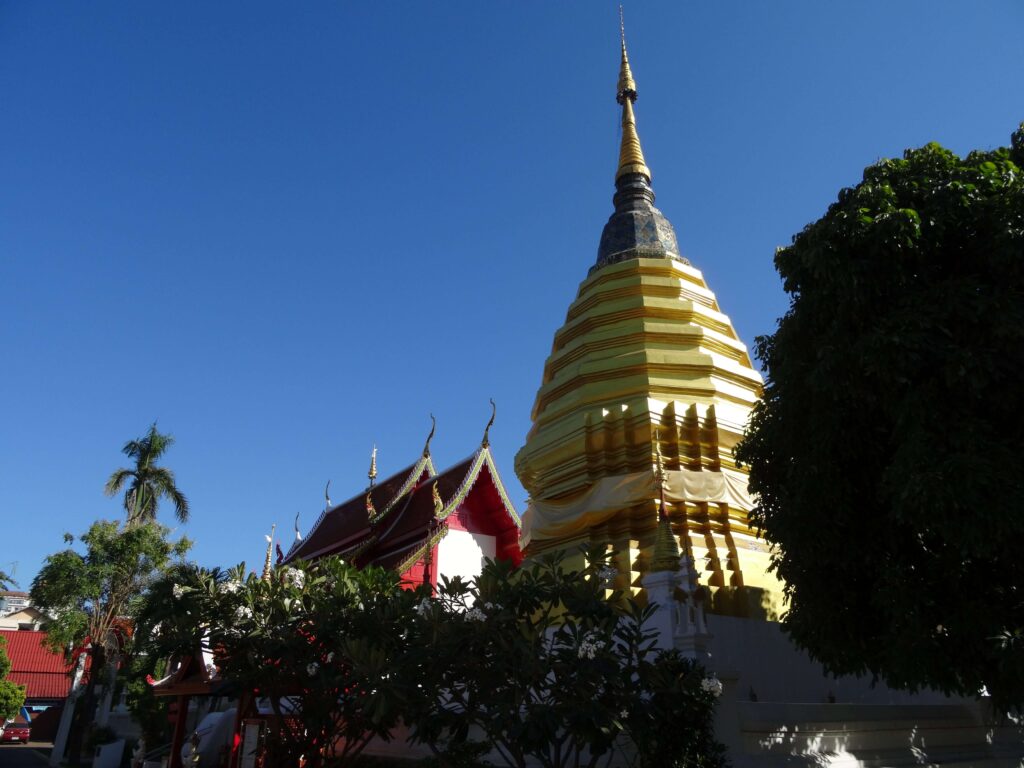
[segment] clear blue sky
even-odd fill
[[[439,464],[453,463],[476,449],[494,396],[500,409],[491,438],[506,484],[520,507],[526,496],[512,471],[553,334],[592,262],[610,203],[618,142],[616,5],[610,2],[247,2],[0,3],[0,510],[4,516],[0,561],[26,587],[46,555],[95,519],[121,516],[119,502],[102,496],[103,482],[124,461],[118,449],[155,420],[178,439],[167,460],[193,507],[194,558],[207,566],[259,561],[271,522],[288,531],[297,510],[305,530],[318,515],[327,478],[336,502],[363,488],[370,447],[377,442],[382,473],[393,471],[418,456],[433,411],[439,421],[434,453]],[[1024,114],[1024,5],[1017,1],[627,2],[627,33],[639,91],[638,128],[662,211],[674,222],[684,253],[702,270],[745,342],[771,330],[787,304],[772,264],[773,251],[814,218],[874,160],[935,140],[959,152],[1003,145]]]

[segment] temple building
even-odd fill
[[[414,586],[428,582],[436,587],[440,576],[459,576],[467,581],[478,576],[485,558],[511,560],[517,564],[523,559],[519,545],[521,521],[504,488],[489,447],[489,423],[481,444],[473,454],[445,470],[437,473],[430,452],[430,436],[418,460],[378,482],[374,448],[366,489],[339,505],[327,507],[304,539],[297,536],[284,561],[312,560],[329,555],[339,555],[358,567],[378,566],[397,571],[407,585]]]
[[[619,553],[622,587],[639,588],[639,577],[649,570],[658,518],[657,455],[664,455],[665,508],[682,549],[703,568],[700,581],[716,593],[715,606],[727,612],[771,612],[774,599],[782,590],[768,571],[768,548],[749,526],[750,499],[746,472],[736,465],[733,452],[762,388],[762,379],[752,365],[750,355],[697,268],[682,255],[673,226],[656,207],[651,172],[641,148],[634,111],[637,94],[623,35],[617,101],[621,105],[622,133],[612,214],[602,232],[596,259],[569,308],[564,325],[556,332],[532,413],[532,427],[516,459],[516,472],[530,495],[522,540],[529,556],[551,549],[575,550],[582,543],[605,544]]]

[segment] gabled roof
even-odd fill
[[[70,688],[69,667],[62,654],[55,654],[44,647],[46,632],[32,631],[0,630],[0,635],[7,639],[7,653],[11,660],[12,666],[8,679],[17,684],[26,686],[26,696],[30,699],[62,699],[66,697]]]
[[[312,559],[351,550],[368,539],[373,533],[368,517],[366,505],[367,491],[363,491],[344,502],[324,511],[304,539],[293,546],[284,558],[286,562],[298,559]],[[369,489],[369,495],[377,515],[375,520],[387,516],[420,480],[434,474],[434,467],[429,455],[424,455],[415,463],[386,478]]]
[[[375,565],[400,571],[406,570],[410,563],[422,557],[429,543],[431,547],[447,533],[449,518],[460,510],[472,494],[478,494],[490,514],[490,519],[482,522],[493,529],[482,532],[496,534],[503,530],[521,528],[521,519],[508,498],[488,447],[482,445],[476,453],[417,486],[404,504],[397,506],[386,526],[379,526],[374,544],[358,556],[358,565]],[[435,501],[435,487],[442,507],[438,510]]]

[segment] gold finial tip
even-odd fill
[[[616,101],[622,105],[626,100],[635,101],[637,97],[636,85],[631,72],[628,56],[625,37],[623,9],[621,5],[619,6],[620,24],[621,54],[620,71],[617,89]]]

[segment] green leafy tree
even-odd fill
[[[181,571],[154,584],[140,618],[138,648],[154,659],[193,654],[202,649],[215,655],[216,674],[267,700],[274,712],[266,742],[268,765],[298,766],[302,757],[307,767],[353,765],[372,738],[390,739],[412,697],[420,696],[407,672],[407,626],[412,613],[413,595],[400,589],[396,575],[379,569],[358,570],[336,558],[325,558],[312,565],[301,563],[276,569],[268,580],[245,574],[244,563],[225,573],[199,570]]]
[[[124,505],[129,523],[155,520],[160,499],[166,498],[172,502],[177,519],[182,523],[187,522],[189,515],[189,506],[185,495],[177,488],[173,472],[165,467],[156,465],[174,442],[172,435],[159,433],[154,422],[144,437],[127,442],[121,451],[135,462],[133,468],[120,468],[113,473],[105,485],[105,493],[112,497],[125,488]]]
[[[1001,707],[1024,705],[1024,515],[1024,464],[1019,460],[1024,431],[1019,379],[1024,366],[1024,123],[1008,148],[974,152],[962,159],[934,143],[866,168],[861,184],[842,191],[823,218],[805,228],[775,259],[792,304],[773,335],[757,339],[757,353],[767,372],[766,388],[737,456],[750,467],[750,488],[760,499],[752,517],[776,548],[773,567],[786,584],[789,608],[783,623],[794,640],[834,673],[872,674],[899,688],[930,687],[971,696],[985,687]]]
[[[79,761],[85,727],[91,722],[96,703],[95,685],[106,676],[107,663],[117,663],[124,654],[126,642],[131,630],[132,618],[139,608],[142,593],[159,573],[176,557],[183,557],[191,545],[185,537],[173,543],[168,538],[168,529],[154,522],[121,525],[115,521],[97,521],[80,537],[84,552],[69,548],[49,556],[31,586],[31,602],[51,617],[46,623],[47,645],[55,652],[63,652],[70,661],[83,651],[90,659],[90,673],[82,702],[76,709],[69,741],[69,753],[74,764]],[[66,534],[65,540],[72,545],[74,538]]]
[[[395,574],[377,569],[358,570],[335,557],[275,569],[267,580],[244,574],[244,564],[225,573],[183,568],[153,584],[138,620],[137,648],[155,660],[207,651],[216,659],[214,674],[266,699],[274,711],[266,743],[268,765],[283,766],[354,766],[372,738],[392,739],[401,723],[411,727],[413,740],[431,747],[440,766],[471,765],[494,748],[507,765],[592,766],[616,754],[639,768],[723,765],[722,748],[712,738],[714,691],[700,666],[673,653],[657,653],[642,623],[649,613],[606,589],[607,566],[598,560],[584,572],[566,571],[555,557],[516,572],[507,564],[487,563],[476,585],[456,579],[446,581],[436,598],[425,588],[403,591]]]
[[[6,652],[7,639],[0,635],[0,728],[6,720],[14,719],[25,701],[26,691],[24,686],[20,686],[6,679],[11,669],[11,661]]]
[[[643,628],[652,608],[642,608],[607,586],[612,572],[601,553],[589,551],[586,570],[565,570],[561,556],[545,556],[517,571],[506,563],[488,562],[474,585],[456,579],[444,582],[436,599],[420,597],[415,642],[423,649],[419,688],[440,693],[418,701],[426,707],[406,713],[416,740],[433,748],[443,763],[455,764],[472,734],[483,734],[487,751],[493,748],[504,764],[516,768],[532,764],[553,768],[605,765],[613,756],[643,768],[678,766],[722,766],[724,749],[713,738],[714,687],[707,687],[702,667],[675,654],[654,651],[654,635]]]

